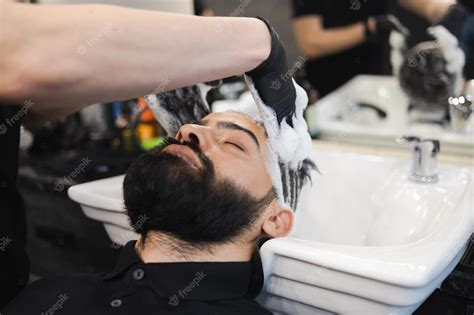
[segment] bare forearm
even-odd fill
[[[315,58],[337,53],[349,49],[362,43],[365,41],[365,30],[363,22],[359,22],[348,26],[329,29],[319,29],[312,31],[310,27],[301,32],[301,34],[297,35],[301,50],[307,56],[311,58]]]
[[[88,104],[135,97],[153,92],[158,92],[242,73],[256,67],[268,56],[270,48],[270,37],[265,25],[260,20],[245,18],[206,18],[129,9],[100,5],[36,6],[15,4],[9,5],[2,0],[4,27],[0,39],[3,49],[0,64],[1,79],[0,102],[21,103],[26,99],[32,99],[35,107],[43,111],[67,113]]]
[[[456,0],[399,0],[400,5],[409,10],[423,17],[432,23],[437,22],[447,11],[450,6],[456,3]]]

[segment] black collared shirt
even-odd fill
[[[17,186],[18,163],[21,117],[21,106],[9,106],[0,104],[0,309],[15,297],[25,286],[28,282],[29,272],[29,261],[25,250],[26,244],[26,215],[23,200]]]
[[[129,242],[122,251],[115,269],[104,276],[92,275],[74,275],[40,280],[30,285],[15,299],[7,307],[1,315],[29,314],[160,314],[272,314],[253,299],[262,291],[263,275],[261,262],[257,249],[250,262],[194,262],[172,263],[143,263],[135,252],[135,242]]]

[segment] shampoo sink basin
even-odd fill
[[[356,314],[360,315],[411,314],[440,284],[458,263],[465,249],[466,243],[473,230],[473,168],[440,164],[439,169],[440,182],[433,184],[420,184],[407,179],[410,159],[395,157],[386,157],[316,149],[313,153],[313,158],[323,175],[313,177],[314,184],[303,191],[300,206],[296,213],[295,227],[290,237],[270,240],[261,248],[266,284],[259,301],[278,314]]]
[[[314,174],[312,187],[306,187],[302,193],[300,206],[296,213],[295,227],[289,237],[269,240],[260,248],[265,275],[265,287],[259,298],[260,302],[277,314],[327,314],[331,313],[371,315],[392,314],[410,314],[435,290],[456,265],[464,252],[467,240],[473,231],[473,168],[440,163],[439,168],[439,182],[434,184],[421,184],[410,181],[407,177],[410,162],[408,158],[351,153],[332,148],[319,148],[316,143],[312,157],[323,175]],[[81,204],[83,211],[89,217],[103,223],[113,242],[122,244],[138,236],[131,231],[124,211],[121,190],[123,176],[112,178],[74,186],[69,189],[70,198]]]

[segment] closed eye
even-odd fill
[[[231,142],[226,142],[224,143],[232,145],[242,151],[244,151],[244,149],[240,146],[235,143]]]

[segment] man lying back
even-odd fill
[[[209,113],[209,109],[196,86],[147,97],[151,107],[170,137],[161,145],[139,157],[127,171],[123,186],[124,203],[131,225],[141,237],[125,245],[114,270],[105,275],[74,275],[40,280],[27,287],[1,314],[148,314],[271,314],[254,300],[263,287],[263,273],[256,243],[261,237],[272,238],[286,236],[291,230],[294,218],[293,209],[287,204],[296,204],[298,194],[312,165],[309,161],[288,161],[288,156],[279,158],[269,136],[281,132],[267,129],[273,124],[289,130],[298,129],[298,122],[302,122],[302,109],[279,110],[273,107],[271,112],[275,119],[271,122],[263,122],[239,112]],[[252,81],[251,88],[260,106],[265,106],[255,86],[261,91],[265,88]],[[283,175],[275,183],[275,173]],[[280,168],[272,170],[272,165]]]
[[[67,298],[61,305],[61,314],[156,314],[158,310],[163,314],[269,314],[266,310],[253,300],[261,290],[263,278],[256,242],[261,236],[280,237],[287,236],[293,225],[293,210],[279,203],[266,164],[266,157],[269,153],[268,139],[263,125],[245,114],[234,112],[209,114],[195,124],[182,125],[174,138],[170,138],[162,145],[140,156],[128,170],[123,184],[125,205],[131,224],[141,236],[140,240],[126,245],[114,270],[105,276],[70,276],[41,280],[29,286],[7,309],[4,314],[46,313],[64,294]]]

